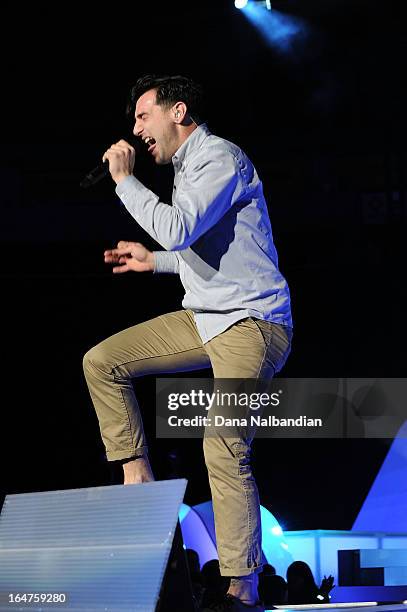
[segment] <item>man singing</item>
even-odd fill
[[[253,164],[238,146],[211,133],[203,120],[203,99],[201,87],[187,77],[148,75],[139,79],[131,91],[130,106],[135,119],[134,134],[142,139],[157,164],[173,164],[175,173],[171,206],[163,202],[134,176],[135,151],[125,140],[119,140],[104,153],[120,199],[139,225],[164,249],[152,253],[139,243],[120,241],[115,249],[104,251],[105,263],[114,264],[113,273],[131,272],[179,273],[185,292],[181,310],[164,314],[115,334],[88,351],[84,358],[84,372],[97,415],[108,460],[122,462],[125,485],[153,480],[141,415],[132,384],[133,378],[145,375],[193,370],[212,367],[215,379],[269,379],[282,368],[290,351],[292,328],[289,288],[278,268],[278,260],[262,186]],[[225,438],[221,432],[204,436],[204,453],[212,496],[221,575],[232,578],[226,597],[208,609],[223,612],[261,611],[265,609],[258,599],[258,574],[262,568],[261,528],[259,495],[250,464],[251,437],[237,429]]]

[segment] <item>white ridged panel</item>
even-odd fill
[[[7,592],[67,593],[68,605],[17,606],[13,609],[46,610],[122,611],[153,612],[155,607],[172,543],[180,506],[185,492],[186,482],[183,478],[131,486],[118,485],[103,487],[11,495],[6,497],[0,519],[0,591],[2,595],[2,610],[14,608],[7,603]]]

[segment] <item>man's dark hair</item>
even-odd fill
[[[156,89],[156,103],[168,108],[180,100],[186,104],[188,113],[195,123],[199,124],[203,122],[205,117],[204,98],[202,86],[191,79],[180,75],[172,76],[161,76],[149,74],[138,79],[136,83],[131,89],[126,111],[127,117],[132,120],[137,100],[146,92],[152,89]]]

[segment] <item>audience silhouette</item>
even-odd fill
[[[204,564],[201,570],[201,573],[203,577],[203,583],[205,588],[202,600],[202,607],[204,608],[212,603],[220,600],[226,593],[229,587],[230,579],[226,577],[221,576],[220,571],[219,563],[218,559],[212,559]]]
[[[276,569],[271,564],[265,563],[263,566],[262,574],[265,575],[275,575],[276,573]]]
[[[284,605],[287,600],[287,584],[285,580],[282,576],[275,574],[268,574],[263,572],[259,574],[259,587],[258,585],[260,599],[262,600],[266,608],[276,605]]]
[[[318,588],[309,565],[303,561],[295,561],[287,567],[286,578],[277,574],[275,568],[269,564],[264,564],[263,570],[259,575],[259,596],[266,608],[271,608],[276,605],[300,605],[330,603],[330,592],[334,585],[332,576],[325,577]],[[198,553],[192,549],[186,549],[186,553],[194,596],[198,608],[203,609],[215,602],[227,592],[229,585],[229,578],[221,576],[218,558],[207,561],[200,570],[200,562]]]
[[[192,549],[186,549],[186,555],[189,571],[191,582],[192,589],[195,600],[197,607],[201,607],[204,593],[205,589],[204,583],[203,576],[200,569],[200,562],[198,552]]]
[[[329,593],[333,587],[333,576],[324,577],[320,587],[316,585],[311,569],[308,564],[302,561],[294,561],[287,569],[286,578],[287,576],[287,603],[294,605],[298,604],[329,603],[330,599]]]

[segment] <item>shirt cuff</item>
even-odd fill
[[[153,251],[154,259],[154,273],[179,273],[179,261],[177,256],[175,252],[169,251]]]
[[[121,198],[122,196],[124,197],[129,194],[136,189],[140,191],[146,188],[134,175],[130,175],[125,177],[117,183],[115,190],[117,195]]]

